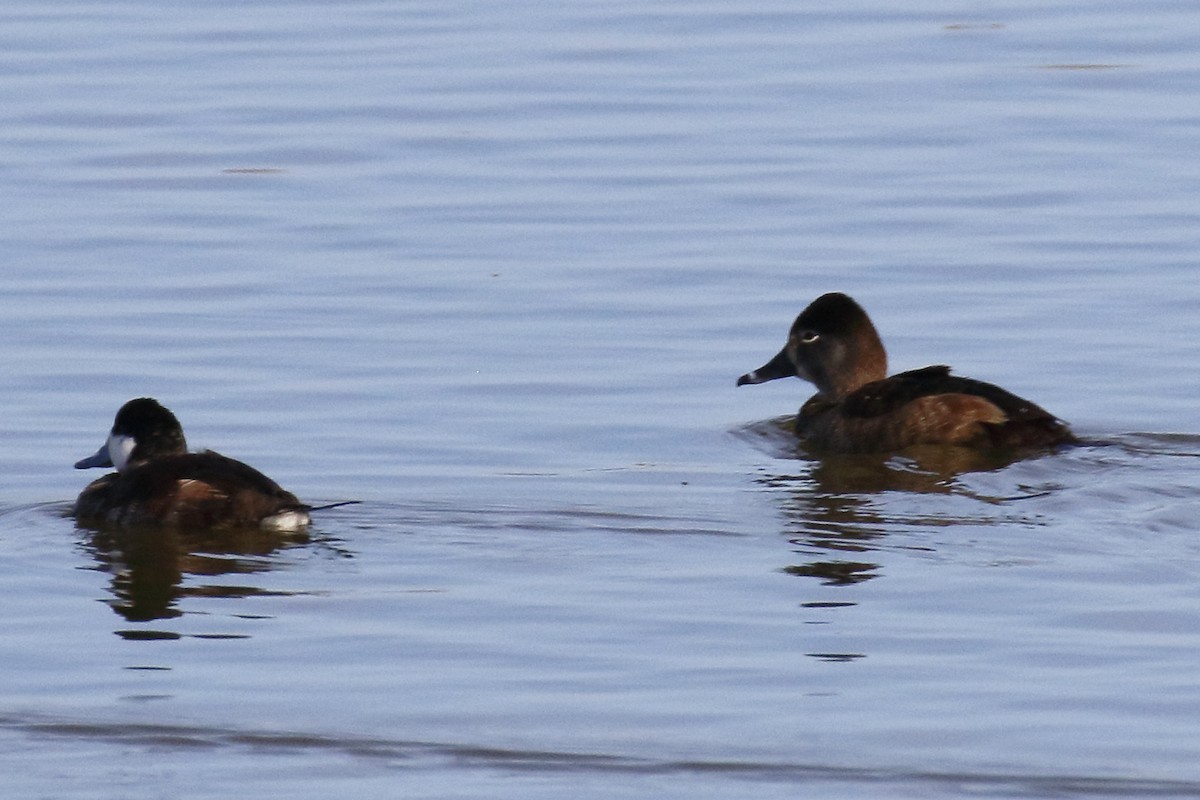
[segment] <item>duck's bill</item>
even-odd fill
[[[105,442],[96,453],[75,463],[75,469],[83,469],[97,467],[112,467],[113,463],[109,454],[108,442]]]
[[[758,384],[781,378],[798,376],[796,369],[785,348],[768,362],[759,368],[738,378],[737,385]]]

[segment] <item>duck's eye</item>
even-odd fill
[[[814,331],[805,331],[799,336],[799,341],[803,344],[813,344],[820,338],[818,333]]]

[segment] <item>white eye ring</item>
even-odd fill
[[[817,332],[811,331],[806,331],[799,336],[801,344],[811,344],[817,342],[821,336]]]

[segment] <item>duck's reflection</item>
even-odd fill
[[[797,474],[772,474],[761,477],[759,482],[779,490],[785,522],[784,531],[796,554],[816,557],[810,560],[785,566],[782,570],[787,574],[816,578],[830,586],[849,586],[878,577],[879,564],[862,556],[876,550],[874,542],[887,534],[887,522],[874,498],[879,492],[895,489],[895,479],[908,483],[913,476],[905,473],[896,474],[884,459],[845,456],[825,461],[797,461]],[[924,476],[917,477],[924,484]]]
[[[796,553],[811,559],[782,568],[786,574],[815,578],[830,586],[850,586],[881,576],[881,565],[868,556],[883,549],[885,536],[916,527],[926,528],[968,523],[991,523],[991,515],[978,513],[1005,498],[987,498],[970,491],[962,476],[1001,469],[1020,459],[1020,453],[941,446],[910,448],[899,454],[869,455],[816,455],[806,452],[791,433],[791,417],[751,426],[744,434],[789,467],[789,472],[768,472],[757,477],[759,483],[777,492],[785,521],[784,532]],[[930,510],[921,500],[932,495],[969,497],[972,501],[967,516],[951,512],[943,501]],[[909,543],[904,549],[929,548]]]
[[[188,576],[244,575],[269,571],[280,562],[279,555],[284,551],[309,545],[308,532],[286,534],[258,529],[211,531],[190,531],[169,527],[147,527],[112,529],[80,527],[84,546],[94,558],[99,570],[111,575],[109,604],[117,614],[130,621],[144,621],[173,618],[182,615],[177,603],[184,597],[239,597],[278,593],[235,583],[187,585]]]
[[[788,574],[819,578],[827,585],[848,585],[858,583],[877,577],[875,570],[879,567],[874,563],[843,561],[815,561],[808,563],[784,567],[783,571]]]

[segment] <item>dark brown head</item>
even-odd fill
[[[885,378],[887,374],[886,352],[876,330],[864,310],[850,297],[841,293],[828,293],[814,300],[797,318],[792,326],[786,346],[770,361],[758,369],[739,378],[737,385],[761,383],[783,377],[796,376],[812,382],[821,394],[832,400],[839,400],[867,383]]]
[[[161,456],[188,452],[186,441],[180,425],[173,413],[151,398],[138,398],[125,403],[117,414],[109,436],[104,445],[92,456],[76,463],[75,468],[104,467],[115,466],[119,472],[130,466]]]

